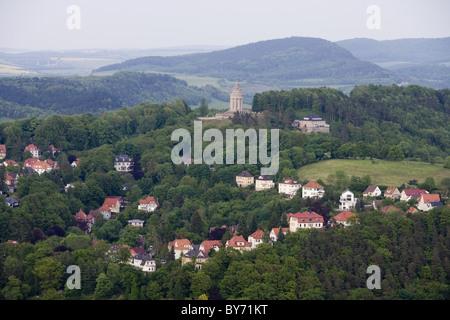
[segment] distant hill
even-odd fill
[[[444,38],[420,39],[405,39],[378,41],[372,39],[360,38],[340,41],[335,43],[351,52],[357,58],[375,63],[381,67],[396,73],[405,82],[413,83],[438,89],[445,88],[450,88],[450,37]]]
[[[201,53],[168,57],[152,56],[133,59],[124,62],[102,67],[92,72],[99,72],[125,70],[138,71],[153,71],[184,74],[208,76],[229,80],[242,80],[282,87],[303,86],[342,85],[351,85],[369,83],[378,83],[391,84],[396,81],[394,74],[372,63],[360,60],[341,47],[329,41],[317,38],[297,37],[263,41],[207,53]]]
[[[350,52],[356,57],[363,60],[376,63],[387,62],[430,64],[443,63],[450,62],[450,37],[444,38],[403,39],[378,41],[373,39],[361,38],[352,39],[335,42],[338,45],[344,48]]]
[[[202,88],[190,86],[184,81],[168,75],[131,72],[119,72],[109,76],[61,77],[0,77],[0,117],[14,119],[32,116],[43,117],[53,114],[64,114],[99,113],[124,107],[129,107],[143,103],[161,103],[179,98],[187,101],[189,105],[198,105],[203,97],[207,102],[214,99],[226,102],[229,96],[211,86],[206,86]]]

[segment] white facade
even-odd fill
[[[297,191],[301,188],[301,184],[297,182],[297,181],[290,178],[286,179],[282,179],[284,180],[280,182],[278,186],[279,188],[279,192],[280,194],[283,193],[287,195],[292,197],[296,195]]]
[[[258,191],[270,189],[275,187],[275,185],[272,179],[271,179],[267,176],[260,176],[256,179],[255,180],[255,191]]]
[[[314,181],[310,181],[310,182],[303,186],[302,189],[302,198],[309,198],[318,199],[323,197],[325,190],[323,186]]]
[[[341,194],[340,199],[340,204],[339,209],[342,210],[349,210],[355,207],[356,203],[356,200],[353,193],[349,190],[347,189]]]

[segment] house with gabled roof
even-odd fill
[[[46,172],[50,172],[52,170],[52,166],[47,163],[48,162],[42,161],[35,161],[31,166],[31,168],[32,170],[40,175]]]
[[[356,214],[351,212],[352,211],[343,211],[339,213],[331,219],[333,225],[334,224],[339,224],[344,226],[345,227],[351,226],[352,220],[357,221]]]
[[[423,189],[404,189],[401,193],[400,200],[403,201],[408,201],[411,199],[419,200],[421,194],[428,194],[428,191],[427,191]]]
[[[168,246],[169,252],[173,247],[175,259],[179,259],[180,257],[186,253],[191,250],[193,250],[193,245],[188,239],[184,238],[182,239],[176,239],[173,241],[168,243]]]
[[[401,195],[400,191],[396,187],[392,186],[389,186],[385,191],[383,195],[384,195],[385,198],[391,198],[392,200],[399,199]]]
[[[131,219],[133,220],[128,220],[128,225],[131,225],[137,228],[139,227],[143,227],[144,225],[145,220],[144,222],[144,220],[136,219]]]
[[[323,197],[325,190],[325,188],[314,180],[311,180],[306,184],[302,186],[302,198],[309,198],[318,199]]]
[[[313,211],[308,211],[304,212],[299,212],[292,214],[286,214],[289,224],[289,231],[294,232],[300,229],[311,228],[322,228],[324,223],[324,218],[320,215]]]
[[[108,196],[104,201],[103,206],[108,207],[112,213],[118,213],[120,212],[121,204],[121,199],[123,199],[123,198],[119,196],[118,197],[112,196]]]
[[[282,231],[285,236],[289,230],[289,228],[273,228],[272,229],[269,234],[270,239],[274,242],[278,240],[278,238],[280,230]]]
[[[39,158],[40,152],[40,150],[33,144],[28,144],[30,145],[26,146],[24,151],[29,151],[31,154],[33,158]]]
[[[382,193],[380,189],[377,185],[369,185],[363,193],[363,199],[367,199],[367,197],[377,197],[382,195]]]
[[[138,210],[142,210],[148,212],[152,212],[156,210],[159,205],[158,199],[153,198],[155,197],[149,196],[144,199],[140,199],[138,207]]]
[[[356,203],[356,199],[353,192],[352,192],[348,189],[347,189],[341,194],[340,198],[340,202],[339,209],[344,211],[349,210],[355,207]]]
[[[263,241],[264,231],[258,229],[255,232],[248,236],[248,241],[251,245],[252,250],[253,249],[257,247],[259,245],[263,243]]]
[[[442,202],[440,200],[440,195],[438,194],[422,194],[419,198],[418,202],[417,207],[420,211],[428,211],[436,207],[442,206]]]
[[[201,269],[203,264],[210,259],[209,255],[202,250],[201,251],[200,245],[193,245],[193,249],[187,252],[183,255],[182,256],[182,266],[186,264],[194,261],[195,267],[195,269],[199,270]]]
[[[219,240],[204,240],[200,245],[199,249],[209,255],[210,250],[212,249],[216,251],[220,249],[223,245],[221,241]]]
[[[151,254],[149,253],[138,253],[132,257],[130,261],[130,264],[141,269],[144,272],[152,272],[156,271],[156,263]]]
[[[235,235],[230,239],[226,241],[225,247],[231,247],[242,252],[245,251],[251,250],[252,248],[251,244],[246,241],[242,235]]]

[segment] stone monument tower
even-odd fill
[[[234,112],[232,113],[238,112],[242,112],[243,110],[243,95],[240,87],[238,82],[237,80],[230,96],[230,105],[229,112]]]

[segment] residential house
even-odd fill
[[[236,183],[238,187],[246,187],[251,185],[254,184],[254,176],[249,173],[250,172],[243,170],[245,171],[243,171],[237,175],[236,176]]]
[[[317,199],[322,198],[325,191],[325,188],[321,185],[315,181],[311,181],[302,186],[302,198],[310,198]]]
[[[5,175],[4,181],[8,188],[8,192],[12,194],[15,190],[16,185],[19,177],[18,173],[6,172]]]
[[[268,176],[266,175],[262,175],[255,179],[255,191],[260,191],[270,189],[275,187],[274,181]]]
[[[137,254],[131,258],[130,263],[132,265],[139,268],[144,272],[152,272],[156,271],[156,264],[151,254],[147,253],[139,253]]]
[[[53,145],[50,145],[48,149],[50,153],[51,153],[54,158],[55,156],[55,155],[61,151],[61,150],[57,148]]]
[[[414,207],[410,207],[406,212],[407,213],[414,213],[418,212],[418,209]]]
[[[279,232],[280,232],[280,228],[272,228],[272,229],[269,234],[270,239],[274,242],[278,240]],[[289,228],[281,228],[282,231],[285,236],[289,230]]]
[[[40,150],[33,144],[31,144],[25,147],[25,151],[29,151],[31,154],[33,158],[39,158],[40,154]]]
[[[6,146],[4,145],[0,145],[0,160],[1,160],[5,159],[7,154],[6,151]]]
[[[52,169],[53,170],[57,170],[59,169],[57,161],[54,161],[50,159],[45,160],[43,161],[46,162]]]
[[[297,181],[290,177],[289,178],[285,178],[278,184],[279,190],[279,194],[283,193],[290,198],[294,197],[299,189],[301,188],[301,184]]]
[[[200,249],[200,245],[193,245],[193,249],[189,251],[182,256],[182,266],[188,263],[193,262],[194,262],[195,266],[195,269],[200,270],[203,264],[210,259],[209,255],[202,250]]]
[[[138,254],[140,253],[143,254],[147,253],[143,248],[139,247],[133,247],[131,248],[130,249],[130,253],[132,257],[134,257]]]
[[[1,164],[6,167],[10,165],[15,166],[17,166],[18,168],[19,165],[16,161],[12,160],[6,160]]]
[[[352,220],[357,221],[356,214],[349,211],[343,211],[339,213],[331,219],[333,224],[339,224],[344,226],[345,227],[351,226]]]
[[[102,214],[102,215],[105,220],[109,220],[111,217],[111,210],[108,206],[102,205],[97,211]]]
[[[11,207],[18,207],[19,205],[19,200],[9,197],[6,197],[5,200],[6,204]]]
[[[427,191],[423,189],[404,189],[401,193],[400,200],[403,201],[408,201],[411,199],[419,200],[420,196],[423,194],[428,194],[428,191]]]
[[[381,210],[383,213],[396,212],[396,211],[400,212],[402,210],[396,207],[391,205],[392,206],[385,206],[381,208]]]
[[[248,236],[248,241],[251,245],[252,250],[253,249],[257,247],[259,245],[263,243],[263,241],[264,231],[258,229],[255,232]]]
[[[72,168],[74,168],[78,166],[80,161],[79,157],[78,159],[77,157],[76,160],[71,163]]]
[[[377,197],[382,195],[382,193],[378,186],[374,185],[369,185],[363,193],[363,199],[367,199],[367,197]]]
[[[143,227],[145,221],[137,219],[133,219],[128,221],[128,225],[131,225],[135,227]]]
[[[439,194],[422,194],[419,199],[418,201],[417,208],[421,211],[428,211],[436,207],[441,206],[442,206],[442,203],[440,202],[440,198]]]
[[[139,205],[138,206],[138,210],[142,210],[147,212],[151,212],[155,211],[159,204],[158,200],[153,198],[152,196],[149,196],[144,199],[140,199]]]
[[[252,245],[246,241],[242,235],[235,235],[230,239],[226,241],[225,247],[231,247],[242,252],[245,251],[251,250],[252,249]]]
[[[186,253],[191,250],[193,250],[193,246],[191,242],[187,239],[176,239],[173,241],[168,243],[168,247],[169,251],[173,248],[175,257],[175,259],[178,259]]]
[[[306,212],[299,212],[292,214],[286,214],[289,224],[289,231],[294,232],[299,229],[310,228],[323,228],[324,220],[322,216],[312,211]]]
[[[76,223],[80,226],[86,225],[87,229],[84,231],[88,231],[86,232],[90,233],[92,229],[92,227],[95,223],[95,218],[94,216],[90,214],[85,214],[80,208],[80,210],[79,212],[75,214],[75,219]],[[84,227],[81,228],[84,230]]]
[[[384,197],[387,198],[391,198],[393,200],[399,199],[401,195],[400,191],[395,187],[391,186],[389,187],[388,187],[384,193]]]
[[[330,132],[330,127],[320,116],[316,115],[309,115],[300,120],[294,120],[293,124],[292,125],[300,130],[305,133],[317,132],[328,133]]]
[[[23,164],[23,168],[31,168],[33,164],[34,164],[39,161],[39,159],[33,158],[29,158],[25,160]]]
[[[120,211],[121,206],[121,202],[123,199],[122,197],[118,196],[108,196],[104,201],[103,206],[105,206],[109,208],[112,214],[113,213],[119,213]]]
[[[35,161],[31,166],[31,168],[32,170],[40,175],[46,172],[50,172],[52,170],[52,166],[47,163],[48,162],[42,161]]]
[[[223,245],[221,241],[217,240],[204,240],[200,245],[199,249],[209,255],[211,249],[215,250],[216,251],[220,249]]]
[[[133,158],[132,158],[127,155],[117,155],[115,158],[114,166],[115,170],[124,173],[126,173],[131,171],[133,166]]]
[[[349,210],[355,207],[356,203],[356,200],[353,193],[349,190],[347,189],[341,194],[340,198],[340,202],[339,209],[344,211]]]

